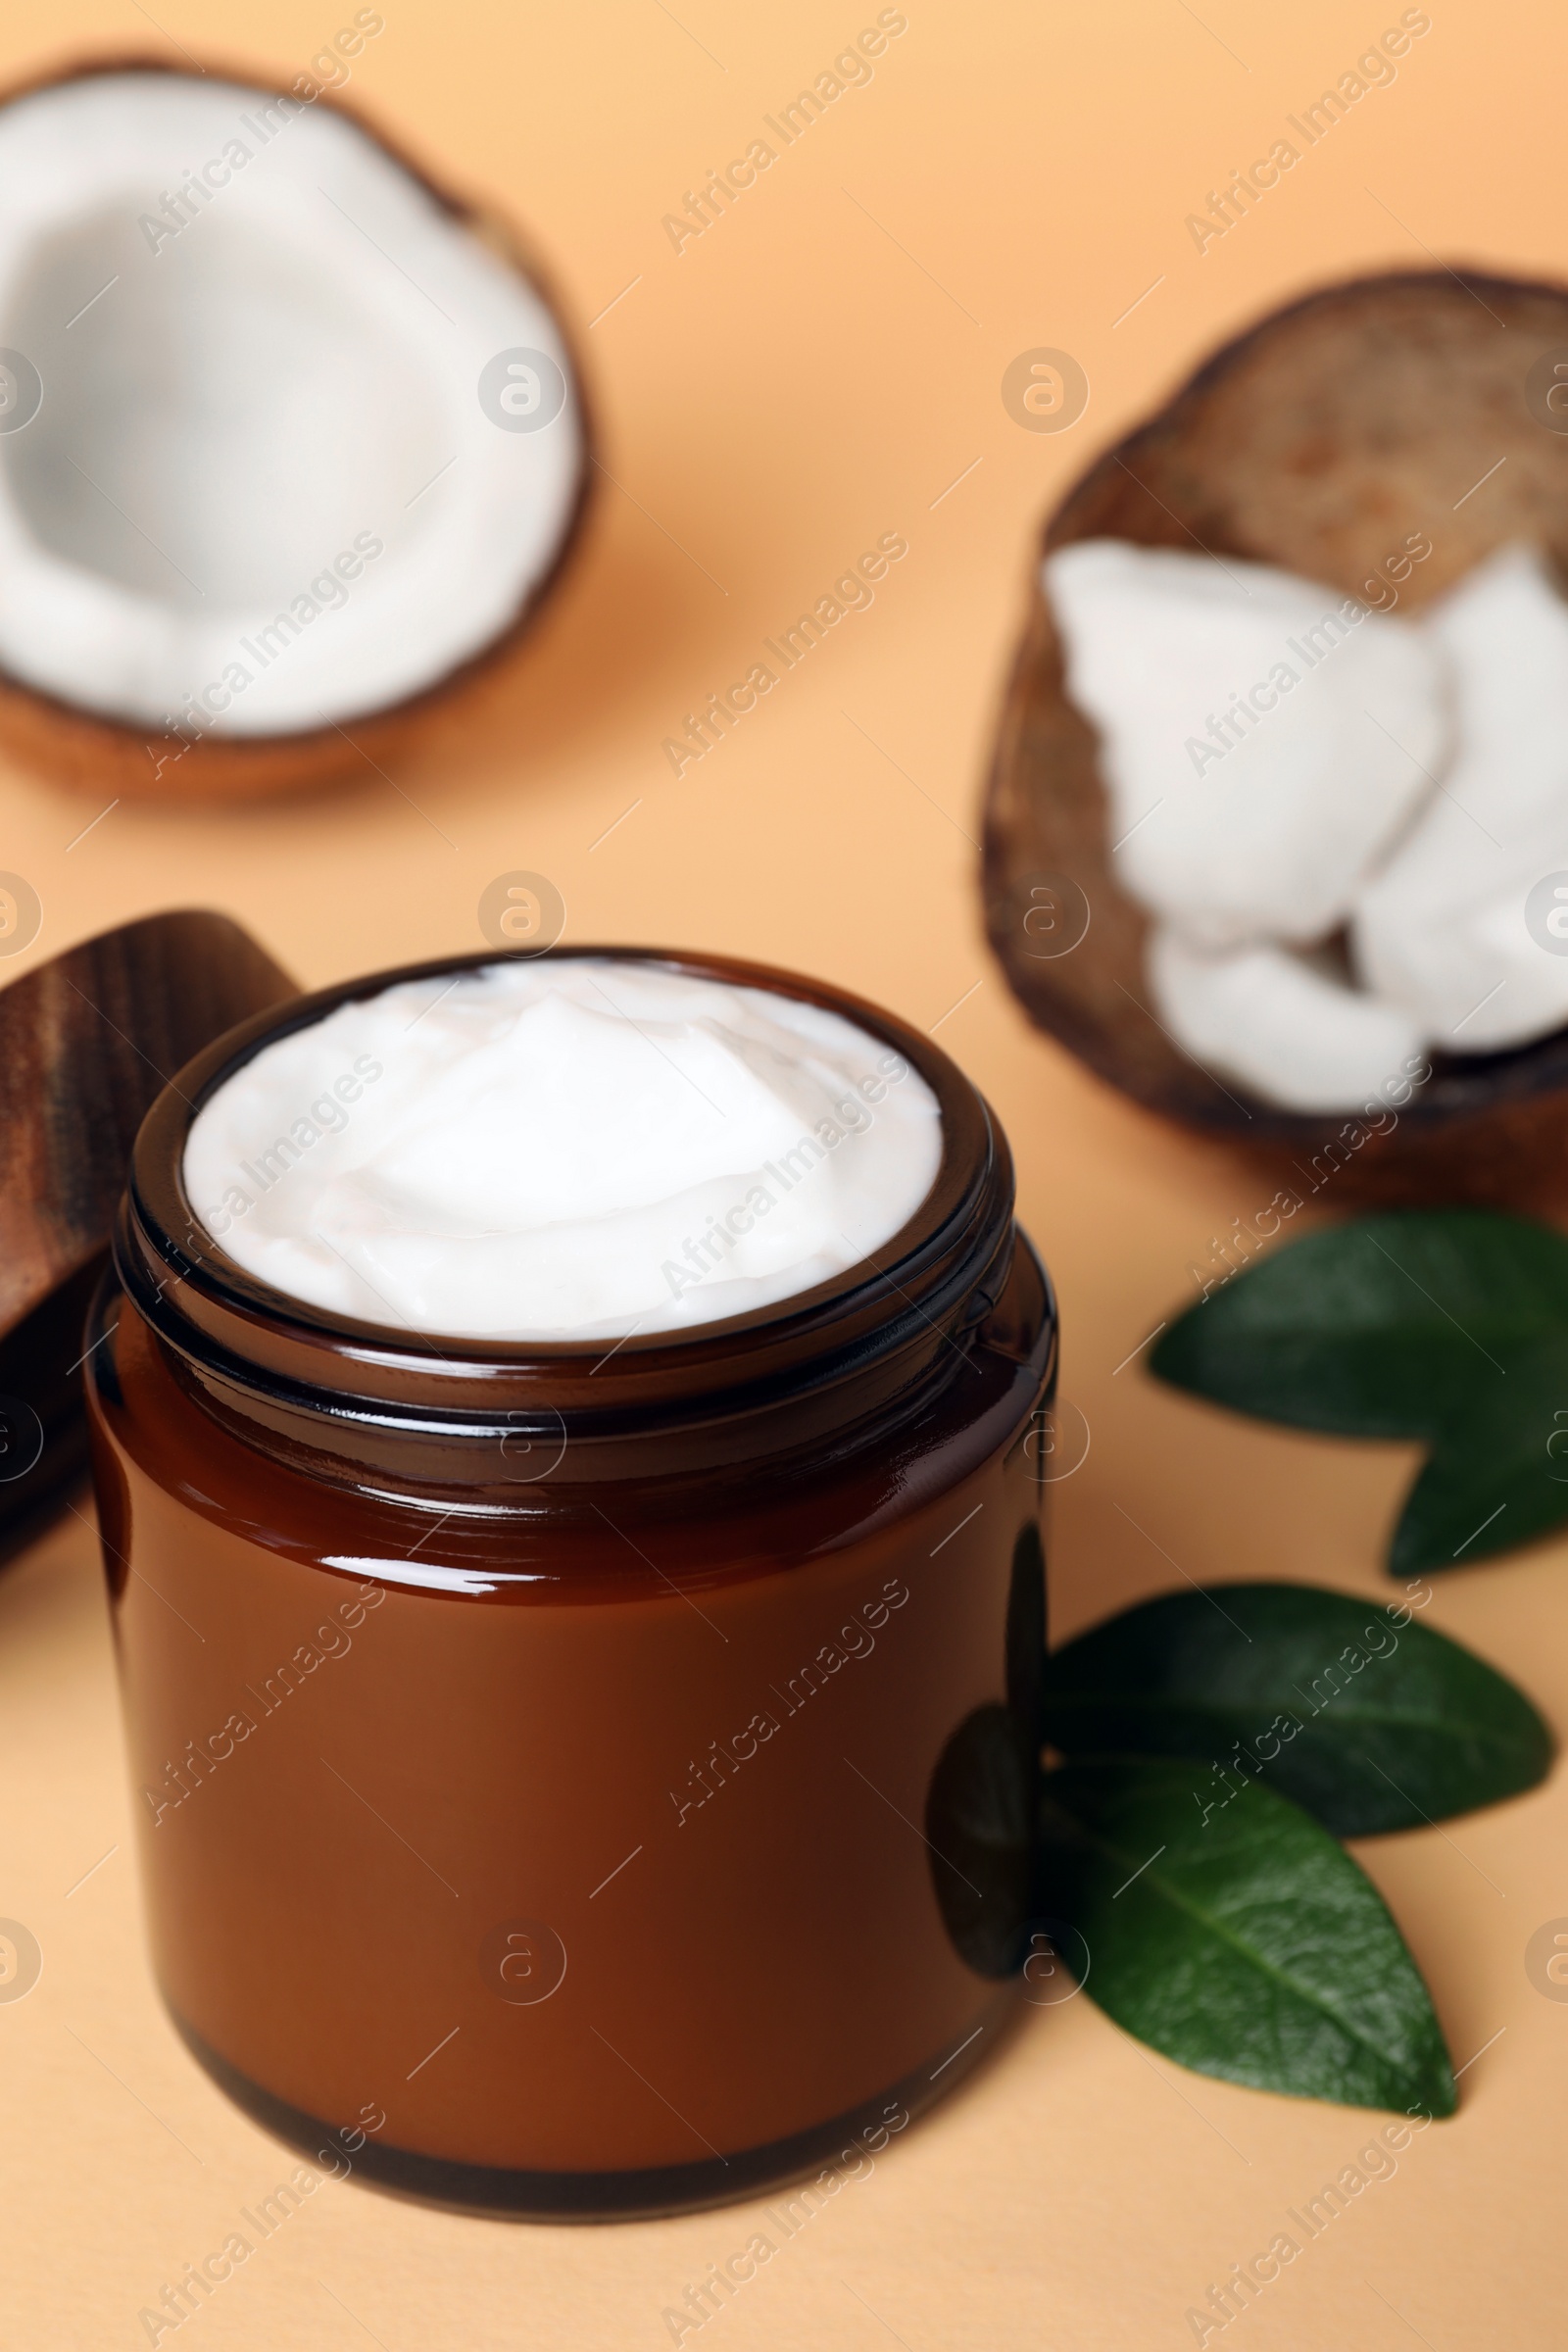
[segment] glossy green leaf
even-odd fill
[[[1150,1367],[1163,1381],[1239,1411],[1302,1428],[1352,1436],[1422,1441],[1433,1453],[1410,1494],[1391,1548],[1390,1569],[1404,1576],[1480,1560],[1568,1521],[1568,1240],[1543,1225],[1478,1209],[1373,1215],[1305,1236],[1243,1270],[1176,1321],[1154,1347]]]
[[[1567,1344],[1513,1358],[1506,1381],[1477,1395],[1465,1414],[1442,1435],[1409,1491],[1391,1543],[1388,1565],[1392,1574],[1411,1579],[1429,1570],[1465,1565],[1550,1533],[1568,1518],[1568,1348]]]
[[[1047,1776],[1042,1806],[1042,1908],[1075,1928],[1089,1949],[1085,1988],[1131,2034],[1189,2068],[1250,2086],[1403,2113],[1449,2114],[1456,2103],[1450,2061],[1426,1987],[1383,1900],[1359,1867],[1318,1823],[1266,1786],[1250,1782],[1225,1810],[1202,1820],[1192,1802],[1192,1768],[1175,1761],[1114,1759],[1069,1763]]]
[[[1063,1754],[1164,1755],[1192,1759],[1190,1803],[1200,1820],[1226,1809],[1248,1780],[1260,1779],[1345,1837],[1407,1829],[1505,1797],[1537,1784],[1548,1769],[1553,1745],[1546,1726],[1523,1692],[1471,1651],[1414,1619],[1407,1603],[1390,1609],[1330,1590],[1284,1583],[1249,1583],[1161,1594],[1082,1635],[1050,1657],[1047,1671],[1047,1740]]]

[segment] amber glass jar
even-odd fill
[[[553,2216],[645,2214],[750,2192],[884,2138],[989,2048],[1010,1998],[1018,1898],[1007,1872],[956,1852],[938,1766],[976,1710],[1024,1726],[1043,1637],[1040,1424],[1054,1364],[1054,1309],[1041,1264],[1016,1228],[1007,1146],[978,1092],[927,1038],[838,990],[725,958],[671,954],[658,962],[826,1005],[907,1058],[939,1098],[944,1148],[933,1191],[877,1259],[760,1312],[616,1345],[473,1343],[335,1319],[249,1277],[198,1222],[180,1177],[187,1129],[202,1102],[261,1047],[356,998],[498,961],[481,956],[369,976],[273,1009],[220,1039],[164,1092],[143,1126],[88,1362],[100,1498],[156,1974],[189,2047],[243,2106],[319,2162],[468,2209]]]

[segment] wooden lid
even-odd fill
[[[225,916],[201,909],[152,915],[75,946],[0,990],[0,1063],[6,1102],[0,1124],[0,1558],[15,1550],[78,1477],[86,1461],[79,1363],[86,1303],[102,1268],[136,1132],[156,1096],[197,1052],[235,1023],[297,993],[294,984],[246,931]]]

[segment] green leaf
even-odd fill
[[[1550,1533],[1568,1517],[1568,1348],[1558,1347],[1512,1360],[1507,1380],[1477,1396],[1465,1417],[1443,1435],[1411,1487],[1390,1544],[1390,1573],[1409,1579],[1429,1569],[1462,1566]]]
[[[1484,1210],[1441,1210],[1373,1215],[1305,1236],[1244,1270],[1171,1325],[1151,1354],[1151,1370],[1173,1386],[1260,1418],[1333,1434],[1425,1442],[1433,1454],[1410,1495],[1391,1547],[1390,1569],[1405,1576],[1494,1555],[1568,1521],[1568,1240],[1544,1226]]]
[[[1538,1784],[1549,1766],[1553,1743],[1546,1726],[1523,1692],[1468,1649],[1397,1611],[1324,1589],[1285,1583],[1248,1583],[1157,1595],[1079,1637],[1053,1655],[1048,1664],[1046,1740],[1063,1754],[1175,1755],[1193,1760],[1190,1802],[1200,1819],[1225,1809],[1246,1779],[1261,1779],[1344,1837],[1402,1830],[1503,1798]]]
[[[1048,1775],[1042,1804],[1042,1907],[1071,1924],[1089,1947],[1086,1988],[1124,2030],[1191,2069],[1250,2086],[1404,2113],[1450,2114],[1457,2103],[1450,2062],[1426,1987],[1379,1893],[1335,1838],[1288,1800],[1255,1782],[1204,1824],[1192,1800],[1192,1767],[1165,1760],[1109,1759],[1068,1764]]]

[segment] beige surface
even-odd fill
[[[1052,1576],[1058,1632],[1187,1573],[1300,1575],[1381,1592],[1376,1558],[1407,1460],[1252,1430],[1159,1394],[1124,1356],[1192,1287],[1187,1265],[1257,1200],[1231,1165],[1137,1118],[1024,1028],[981,947],[974,881],[979,779],[1037,513],[1065,477],[1214,337],[1262,304],[1335,270],[1457,256],[1545,272],[1568,268],[1560,173],[1566,27],[1546,11],[1434,0],[1434,28],[1244,223],[1200,258],[1183,219],[1398,17],[1373,0],[1291,10],[1248,0],[973,9],[909,0],[909,29],[721,222],[676,255],[660,220],[876,14],[838,0],[768,10],[710,1],[593,0],[548,9],[394,0],[351,85],[435,167],[514,207],[549,255],[580,326],[631,287],[585,337],[611,471],[586,552],[521,680],[466,760],[300,807],[179,815],[121,806],[70,848],[98,808],[5,774],[0,863],[34,880],[47,909],[36,956],[131,913],[185,902],[230,908],[306,980],[479,945],[474,904],[498,871],[543,869],[566,895],[570,938],[686,942],[774,957],[864,989],[939,1034],[1000,1106],[1020,1155],[1023,1206],[1063,1295],[1066,1391],[1093,1426],[1090,1457],[1058,1492]],[[705,2346],[1099,2352],[1192,2342],[1184,2311],[1366,2143],[1373,2118],[1238,2091],[1152,2062],[1083,2000],[1033,2014],[1009,2050],[832,2203],[701,2335]],[[289,2165],[187,2061],[152,1999],[140,1936],[104,1610],[89,1529],[73,1519],[0,1581],[0,1912],[28,1923],[46,1954],[37,1989],[0,2014],[4,2240],[0,2340],[18,2352],[130,2346],[161,2283],[213,2250]],[[1355,2352],[1560,2345],[1567,2011],[1530,1988],[1521,1960],[1532,1930],[1568,1909],[1561,1778],[1541,1794],[1450,1828],[1364,1847],[1430,1980],[1463,2078],[1459,2118],[1428,2132],[1226,2332],[1252,2345]],[[665,2305],[758,2227],[749,2207],[662,2224],[580,2231],[462,2222],[338,2185],[323,2186],[179,2334],[214,2347],[657,2347]],[[1446,1580],[1428,1619],[1471,1640],[1568,1721],[1568,1608],[1561,1545]],[[661,739],[885,530],[907,536],[909,556],[723,746],[674,780]],[[336,21],[318,7],[159,6],[180,44],[298,71]],[[1006,363],[1036,345],[1075,353],[1094,386],[1087,418],[1060,438],[1019,430],[998,394]],[[56,8],[55,32],[122,49],[153,36],[135,0]],[[0,41],[11,71],[35,67],[34,12],[14,12]]]

